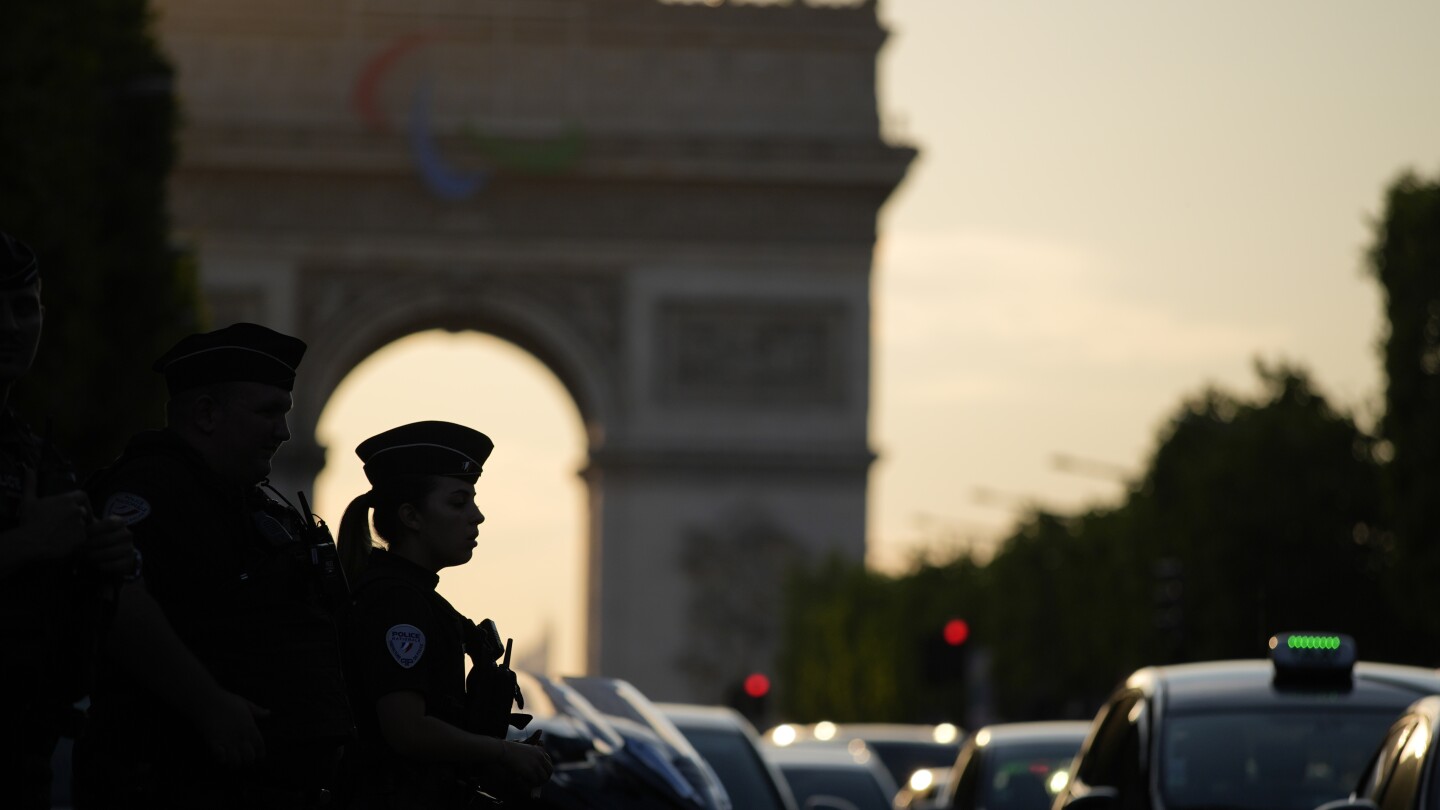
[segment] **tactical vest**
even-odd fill
[[[241,490],[224,486],[183,441],[162,432],[133,441],[116,464],[96,478],[91,491],[103,491],[126,465],[142,459],[164,459],[163,472],[187,492],[179,514],[152,515],[144,519],[167,521],[166,531],[185,532],[187,541],[212,543],[224,560],[221,581],[201,605],[162,605],[167,611],[203,609],[204,632],[185,638],[192,651],[206,664],[221,685],[270,711],[262,726],[270,759],[285,756],[286,751],[340,743],[353,736],[353,724],[342,669],[337,623],[302,541],[302,520],[296,512],[268,498],[257,486]]]

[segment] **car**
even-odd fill
[[[817,744],[825,743],[844,746],[859,739],[871,753],[878,756],[896,784],[909,784],[918,771],[932,771],[950,768],[958,754],[964,735],[963,731],[953,724],[861,723],[834,723],[821,721],[813,724],[782,724],[771,729],[765,736],[766,741],[778,746]]]
[[[900,787],[892,804],[894,810],[938,810],[943,796],[948,788],[951,773],[950,769],[928,768],[918,770],[912,774],[910,782]]]
[[[1440,695],[1433,695],[1415,701],[1389,729],[1361,776],[1355,791],[1350,798],[1325,804],[1321,810],[1433,810],[1440,807],[1440,776],[1436,772],[1437,750],[1436,735],[1440,730]]]
[[[845,746],[825,745],[804,745],[778,746],[764,742],[761,749],[764,756],[778,766],[801,808],[808,810],[827,808],[834,810],[890,810],[898,789],[889,772],[861,740],[853,740]]]
[[[1082,721],[1050,721],[994,724],[980,728],[965,743],[943,783],[944,787],[930,805],[937,810],[1049,810],[1056,796],[1067,784],[1071,765],[1089,730],[1089,723]]]
[[[1264,808],[1268,810],[1308,810],[1350,794],[1369,758],[1394,720],[1416,699],[1440,691],[1440,673],[1429,669],[1357,661],[1354,639],[1337,633],[1281,633],[1269,639],[1270,659],[1210,662],[1141,668],[1129,677],[1097,713],[1064,791],[1057,798],[1055,810],[1174,810],[1178,808]]]
[[[702,800],[706,810],[732,810],[732,803],[725,788],[715,772],[684,735],[642,692],[625,680],[598,676],[565,676],[562,681],[582,695],[594,707],[606,717],[622,736],[644,738],[652,735],[663,741],[660,746],[651,746],[656,755],[667,758],[671,767],[680,772]]]
[[[533,716],[524,729],[508,729],[507,739],[519,741],[536,731],[542,732],[540,741],[556,766],[550,779],[542,786],[538,798],[522,805],[537,808],[605,810],[706,810],[706,799],[674,764],[684,756],[644,725],[604,715],[567,682],[540,674],[517,670],[517,680],[525,700],[523,711]]]
[[[797,810],[797,805],[788,784],[777,767],[761,756],[758,736],[754,728],[744,716],[729,707],[660,702],[654,705],[674,724],[706,761],[718,776],[736,810]]]

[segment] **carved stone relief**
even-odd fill
[[[848,309],[842,302],[780,302],[739,299],[663,299],[658,310],[659,361],[655,368],[655,386],[658,400],[671,405],[699,405],[717,403],[728,405],[793,406],[839,405],[844,403],[846,359],[845,343]]]
[[[325,330],[363,321],[367,313],[429,306],[415,317],[446,328],[487,328],[487,305],[499,301],[523,305],[572,331],[579,344],[588,347],[609,376],[615,373],[620,363],[621,320],[621,293],[618,275],[567,268],[510,270],[382,270],[378,269],[346,270],[316,268],[306,270],[302,277],[299,311],[303,334],[322,337]],[[433,310],[443,305],[443,313]]]

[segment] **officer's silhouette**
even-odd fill
[[[96,519],[87,496],[79,489],[73,469],[44,436],[38,435],[9,407],[11,390],[29,371],[39,346],[44,314],[41,298],[40,262],[28,246],[0,231],[0,621],[8,635],[0,647],[0,693],[6,703],[0,732],[0,786],[7,808],[49,808],[51,803],[51,759],[61,732],[73,729],[74,704],[88,688],[97,637],[120,582],[135,571],[135,553],[128,533],[119,521]]]
[[[355,808],[469,808],[476,799],[471,775],[488,791],[524,794],[548,780],[553,765],[542,747],[484,734],[466,724],[465,652],[475,626],[435,591],[439,570],[469,562],[477,545],[478,527],[485,519],[475,503],[475,485],[494,446],[488,436],[456,423],[425,421],[401,426],[365,440],[356,450],[373,489],[355,499],[345,513],[340,530],[340,552],[354,586],[354,606],[347,642],[360,743],[353,762]],[[373,550],[369,525],[372,512],[375,529],[387,546]],[[479,654],[476,667],[494,663]],[[504,733],[503,725],[486,733]]]
[[[155,363],[169,390],[165,428],[135,435],[118,461],[97,477],[91,493],[105,514],[124,518],[145,558],[145,584],[188,649],[225,688],[242,697],[258,719],[263,739],[234,734],[218,752],[193,744],[195,721],[152,685],[119,665],[104,670],[94,694],[90,735],[81,747],[79,762],[82,806],[152,808],[280,808],[325,806],[344,741],[354,732],[342,677],[335,619],[321,578],[306,553],[306,521],[290,507],[267,496],[260,486],[268,477],[273,455],[289,436],[286,420],[297,367],[305,351],[305,343],[256,324],[240,324],[185,338]],[[139,638],[111,645],[117,655],[133,654]]]

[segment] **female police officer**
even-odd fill
[[[465,631],[473,625],[435,591],[439,570],[470,561],[483,516],[475,504],[475,484],[494,445],[486,435],[457,424],[432,421],[403,425],[365,440],[356,450],[373,489],[355,499],[345,511],[339,534],[339,552],[353,590],[354,613],[348,635],[350,678],[360,740],[352,786],[354,806],[364,808],[444,808],[465,806],[467,795],[458,777],[468,773],[511,785],[538,786],[548,779],[553,766],[541,747],[471,733],[463,728]],[[367,519],[372,510],[375,530],[387,547],[373,549]]]

